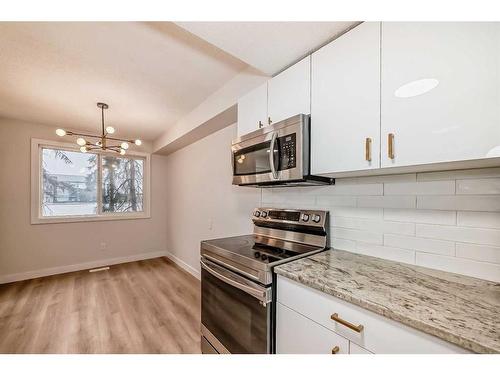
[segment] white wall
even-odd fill
[[[56,126],[49,127],[6,119],[0,119],[0,267],[0,282],[8,281],[68,270],[91,267],[115,261],[131,260],[157,255],[166,251],[166,193],[165,182],[167,178],[166,157],[153,155],[152,159],[151,188],[152,195],[151,218],[145,219],[53,224],[30,224],[30,138],[59,139],[54,133]],[[100,242],[107,242],[107,250],[100,250]],[[148,151],[151,146],[146,143],[142,150]]]
[[[232,139],[236,137],[236,128],[234,124],[171,154],[167,158],[167,180],[165,188],[165,193],[167,197],[167,250],[175,257],[189,267],[194,274],[199,273],[200,240],[236,235],[252,233],[251,212],[260,203],[261,193],[260,189],[234,186],[231,183],[232,173],[230,148]]]
[[[282,189],[263,189],[263,205],[293,208],[315,208],[330,210],[331,223],[332,247],[349,251],[496,281],[500,281],[500,168],[470,170],[337,179],[336,186],[308,188]]]

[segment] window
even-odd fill
[[[32,140],[32,223],[120,219],[149,217],[148,181],[149,175],[149,155],[137,153],[119,157],[109,153],[82,153],[74,149],[74,145],[37,140]]]

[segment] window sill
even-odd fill
[[[46,217],[36,217],[31,219],[31,224],[46,224],[69,223],[84,222],[107,221],[125,220],[144,219],[148,219],[152,216],[148,213],[139,213],[137,214],[125,214],[103,215],[84,216]]]

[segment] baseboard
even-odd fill
[[[200,272],[182,260],[171,253],[170,252],[166,252],[165,256],[169,258],[170,260],[189,273],[199,280],[201,279],[201,277]]]
[[[0,284],[31,279],[41,277],[89,269],[99,267],[107,266],[124,263],[161,257],[169,255],[164,251],[158,251],[156,252],[150,252],[121,257],[114,258],[95,261],[63,266],[44,269],[0,276]]]

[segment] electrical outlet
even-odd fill
[[[105,242],[101,242],[100,245],[100,249],[102,250],[106,250],[107,248],[107,243]]]

